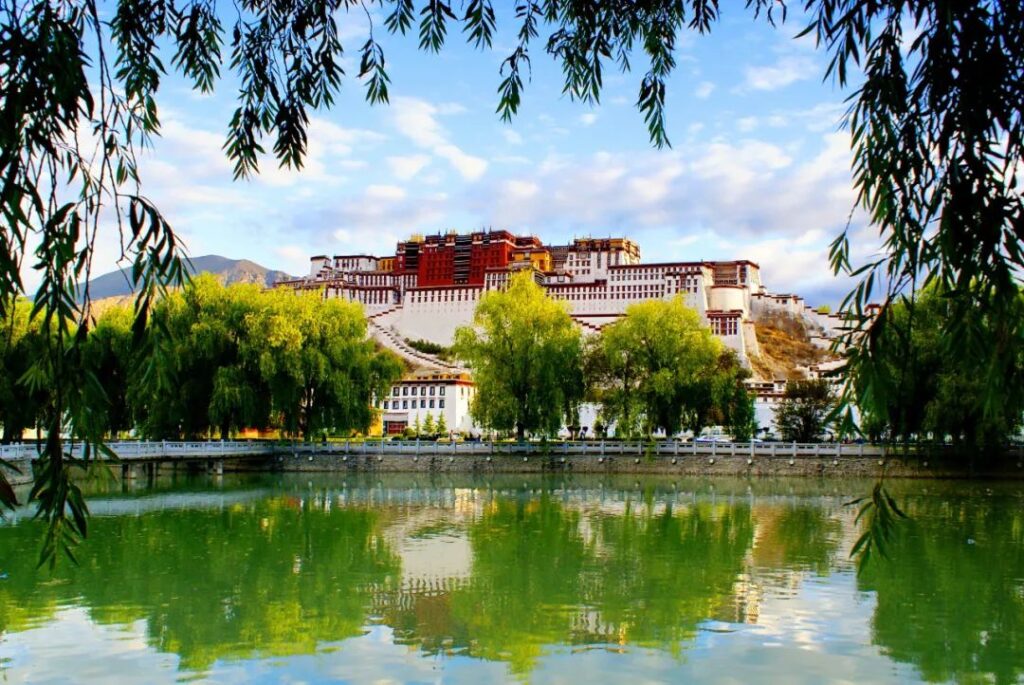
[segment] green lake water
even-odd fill
[[[34,569],[43,528],[23,509],[0,522],[0,683],[493,683],[713,683],[1024,682],[1024,484],[896,481],[889,487],[912,519],[899,528],[888,560],[875,560],[859,575],[847,555],[858,534],[849,500],[870,490],[870,482],[798,480],[689,480],[470,478],[321,476],[162,480],[150,485],[94,485],[90,539],[78,550],[79,566],[62,561],[55,572]]]

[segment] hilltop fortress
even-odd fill
[[[748,260],[643,263],[638,245],[627,238],[576,238],[571,244],[546,246],[536,236],[518,236],[506,231],[483,231],[474,233],[415,236],[398,244],[394,256],[345,255],[312,257],[309,276],[277,283],[291,288],[320,290],[325,297],[340,297],[363,304],[373,337],[419,366],[450,366],[407,345],[409,340],[424,340],[444,346],[450,345],[456,328],[471,322],[475,307],[485,292],[505,287],[513,273],[527,269],[552,297],[565,301],[572,317],[586,333],[594,333],[624,315],[627,306],[650,299],[669,299],[681,294],[686,304],[696,310],[717,336],[746,363],[759,353],[754,321],[780,311],[802,320],[817,345],[826,346],[841,326],[841,317],[817,312],[794,294],[771,294],[762,283],[759,265]]]

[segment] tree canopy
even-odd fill
[[[531,270],[513,275],[508,290],[486,292],[477,306],[472,325],[457,329],[453,351],[456,357],[466,362],[472,369],[476,390],[470,411],[479,424],[490,429],[514,431],[521,441],[529,431],[552,435],[557,432],[582,398],[582,352],[581,333],[570,317],[564,303],[555,301],[535,282]]]
[[[1017,310],[1017,323],[1014,329],[1000,331],[988,312],[977,310],[970,312],[968,325],[977,328],[995,346],[1010,357],[1000,364],[1005,368],[1007,392],[1002,394],[997,405],[988,407],[987,373],[977,368],[973,359],[958,354],[945,332],[958,324],[960,315],[953,300],[939,286],[932,286],[911,297],[902,298],[893,304],[888,314],[889,324],[879,339],[879,350],[869,366],[857,367],[851,378],[864,411],[863,427],[870,438],[901,441],[950,442],[976,459],[990,458],[1019,429],[1024,418],[1024,293],[1018,293],[1011,303]]]
[[[702,412],[695,402],[697,394],[706,386],[710,398],[715,366],[724,346],[701,321],[697,312],[685,306],[681,297],[668,301],[655,300],[629,305],[625,317],[603,329],[592,345],[594,378],[605,419],[615,423],[616,436],[650,435],[659,429],[670,435],[679,432],[684,423],[693,424]]]
[[[803,442],[817,442],[832,424],[832,415],[836,401],[835,392],[830,381],[823,379],[789,381],[782,401],[775,409],[775,422],[781,438],[786,441]]]
[[[224,286],[212,276],[198,276],[188,288],[161,301],[154,310],[153,382],[141,381],[136,388],[137,413],[143,433],[156,438],[196,437],[213,431],[225,438],[242,427],[279,428],[286,433],[310,438],[326,432],[345,434],[353,430],[367,430],[373,418],[372,398],[382,396],[404,369],[398,359],[387,351],[378,351],[368,336],[361,306],[334,298],[325,301],[317,294],[299,294],[284,290],[262,291],[257,285]]]

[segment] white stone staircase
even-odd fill
[[[462,371],[463,369],[457,365],[443,360],[433,355],[422,352],[409,346],[402,337],[389,328],[379,323],[377,319],[395,310],[393,309],[367,318],[368,331],[373,338],[385,348],[393,352],[415,367],[433,368],[451,371]]]

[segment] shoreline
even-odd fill
[[[960,461],[940,458],[918,459],[890,455],[846,456],[779,455],[775,456],[725,455],[604,455],[569,454],[525,455],[495,454],[453,455],[440,450],[413,455],[399,454],[348,454],[333,452],[309,453],[282,449],[273,454],[228,456],[185,460],[120,461],[120,479],[141,481],[172,473],[208,473],[216,475],[227,473],[390,473],[464,475],[507,474],[673,476],[698,477],[876,479],[881,477],[899,479],[1024,480],[1024,457],[1007,454],[1003,461],[974,469]],[[12,486],[25,486],[33,481],[31,461],[15,462],[21,473],[3,468]]]
[[[1005,462],[973,470],[968,465],[934,460],[906,459],[892,456],[852,457],[776,456],[772,457],[724,456],[623,456],[561,455],[530,456],[496,455],[453,456],[441,453],[412,456],[398,455],[279,454],[269,468],[252,469],[246,463],[224,464],[224,471],[243,472],[252,470],[286,472],[360,473],[365,472],[389,473],[500,474],[555,474],[684,476],[761,477],[891,478],[960,479],[970,480],[989,479],[1024,480],[1024,462],[1018,457],[1011,457]]]

